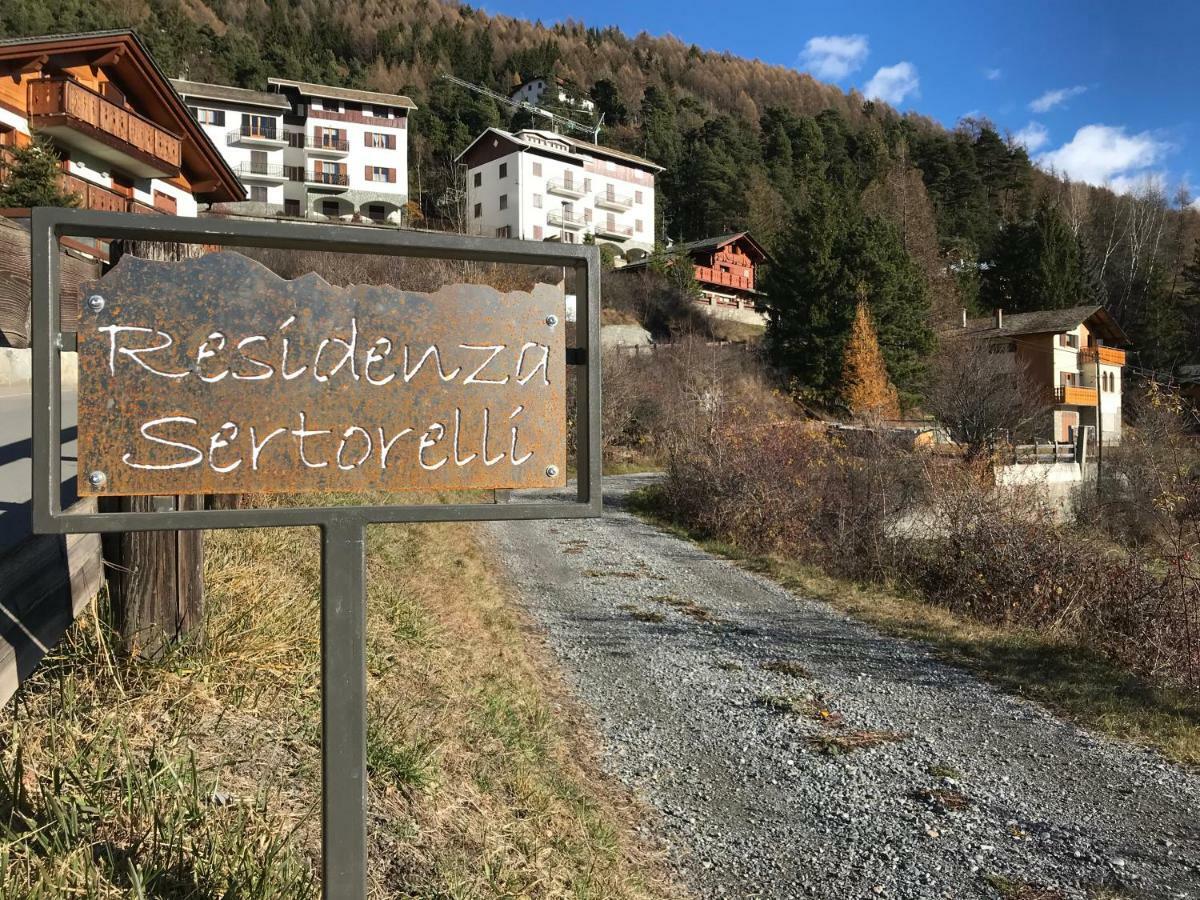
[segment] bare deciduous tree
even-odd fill
[[[992,451],[1010,436],[1025,432],[1037,424],[1047,411],[1050,399],[1030,375],[1020,356],[1003,345],[992,345],[987,342],[948,338],[943,341],[934,365],[926,406],[948,432],[953,440],[964,447],[968,458],[972,460]]]

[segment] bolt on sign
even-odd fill
[[[432,295],[369,285],[338,288],[311,274],[288,282],[240,253],[222,252],[178,262],[158,262],[127,256],[99,281],[87,285],[78,336],[80,494],[158,494],[289,491],[517,488],[565,485],[565,329],[562,291],[540,284],[533,292],[504,294],[484,285],[448,285]]]
[[[58,534],[255,527],[319,526],[322,537],[322,875],[325,900],[363,900],[366,890],[365,527],[370,523],[581,518],[601,515],[600,428],[599,254],[597,247],[314,224],[197,219],[38,208],[32,211],[33,523],[36,533]],[[562,293],[546,288],[503,294],[482,285],[451,284],[431,294],[365,285],[335,288],[312,273],[288,282],[239,253],[225,251],[175,263],[126,258],[86,290],[78,334],[61,332],[57,246],[62,237],[310,250],[562,267],[575,283],[577,322],[568,326]],[[81,495],[101,495],[494,489],[566,486],[567,458],[566,372],[574,369],[574,490],[513,502],[319,506],[254,505],[236,510],[81,511],[62,508],[62,353],[73,341],[79,352],[78,445]]]

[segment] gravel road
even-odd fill
[[[560,661],[574,692],[594,714],[608,767],[662,814],[646,826],[665,838],[681,874],[700,897],[761,898],[807,897],[1012,898],[1153,897],[1200,898],[1200,776],[1163,762],[1158,756],[1091,735],[930,656],[920,645],[886,636],[639,521],[621,508],[624,499],[646,476],[606,478],[606,517],[597,521],[488,524],[523,601]],[[895,740],[833,756],[833,740],[882,732]]]

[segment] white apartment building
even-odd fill
[[[286,98],[278,94],[226,86],[172,79],[171,84],[186,103],[190,112],[220,151],[245,187],[247,200],[227,205],[223,208],[247,214],[269,215],[284,209],[284,188],[286,181],[284,151],[287,141],[283,126],[283,117],[291,108]]]
[[[663,167],[641,157],[550,132],[528,129],[512,133],[489,127],[456,160],[467,167],[467,229],[470,234],[531,240],[556,240],[581,244],[590,235],[597,244],[608,244],[625,260],[640,259],[652,250],[655,242],[655,176]]]
[[[557,78],[539,76],[527,80],[514,88],[509,97],[515,102],[526,102],[536,106],[573,107],[580,109],[590,114],[595,111],[594,101],[568,86]]]
[[[220,208],[246,214],[348,219],[355,216],[400,224],[408,195],[407,114],[416,107],[406,96],[354,90],[270,77],[266,92],[178,80],[171,82],[246,186],[248,200]]]

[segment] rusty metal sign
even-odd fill
[[[110,495],[304,491],[421,490],[563,486],[566,475],[565,321],[562,291],[543,285],[531,292],[502,293],[482,285],[450,285],[430,295],[374,284],[336,288],[312,273],[289,282],[238,252],[222,252],[179,262],[157,262],[127,256],[102,279],[85,286],[79,332],[78,454],[80,495]]]

